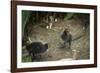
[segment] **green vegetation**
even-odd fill
[[[24,29],[28,20],[29,20],[30,14],[32,12],[28,11],[24,11],[23,9],[22,14],[22,33],[24,36]]]
[[[64,16],[64,20],[69,20],[73,18],[75,14],[73,13],[66,13],[65,18]]]
[[[31,57],[29,56],[26,56],[22,57],[22,62],[32,62]]]

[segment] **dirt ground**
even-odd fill
[[[44,52],[41,57],[40,56],[38,60],[35,61],[52,61],[65,59],[69,59],[69,58],[73,59],[73,50],[78,51],[77,54],[77,59],[80,60],[85,59],[89,59],[89,27],[87,30],[83,29],[82,21],[75,19],[77,20],[73,19],[72,20],[68,20],[64,21],[65,20],[59,20],[55,23],[53,25],[51,29],[46,29],[46,26],[42,26],[45,24],[43,23],[38,24],[40,25],[36,25],[31,28],[33,28],[31,34],[30,33],[30,37],[32,41],[32,42],[39,41],[39,42],[48,43],[49,47],[48,46],[48,51]],[[61,34],[66,27],[68,27],[72,35],[72,39],[73,39],[71,47],[71,49],[64,48],[60,47],[63,45],[63,40],[61,38]],[[21,58],[24,59],[21,61],[25,62],[25,59],[26,57]],[[29,59],[28,57],[27,55],[27,59]],[[22,54],[24,54],[23,52]]]

